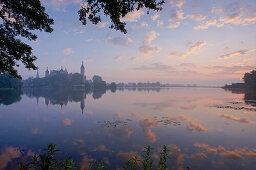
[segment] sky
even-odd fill
[[[229,84],[233,82],[242,82],[243,73],[256,69],[256,0],[250,0],[166,0],[162,11],[158,12],[150,11],[147,15],[147,10],[144,9],[130,13],[121,20],[127,22],[127,35],[109,28],[110,24],[110,19],[104,16],[101,23],[97,25],[89,23],[84,27],[79,20],[78,11],[84,1],[80,0],[44,0],[42,3],[50,17],[54,19],[54,30],[51,34],[43,32],[37,32],[38,38],[36,41],[28,42],[33,48],[33,52],[38,58],[35,63],[39,68],[39,73],[40,77],[44,77],[44,73],[47,67],[51,70],[58,69],[62,66],[72,73],[79,72],[82,61],[84,62],[87,79],[91,79],[93,75],[99,75],[108,82],[148,82],[158,81],[162,83],[210,85],[220,85]],[[24,79],[36,75],[36,71],[30,71],[20,67],[18,70]]]

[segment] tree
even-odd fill
[[[37,39],[37,35],[31,31],[38,30],[43,31],[51,33],[54,30],[50,27],[54,22],[45,12],[45,8],[41,6],[40,0],[1,0],[0,5],[0,16],[2,20],[0,26],[0,73],[8,73],[13,76],[20,78],[22,77],[17,73],[17,69],[14,67],[19,67],[19,62],[22,62],[26,68],[36,70],[37,68],[33,62],[38,58],[32,54],[32,47],[22,42],[20,38],[25,38],[31,41]]]
[[[8,73],[13,76],[21,78],[17,71],[20,62],[23,63],[26,68],[36,70],[37,68],[34,63],[37,58],[32,52],[32,47],[18,39],[21,38],[25,38],[31,41],[37,39],[37,35],[31,31],[38,30],[51,33],[53,30],[51,26],[54,22],[45,12],[45,8],[41,6],[40,0],[1,0],[0,5],[0,16],[2,20],[0,26],[0,73]],[[157,11],[161,10],[165,0],[87,0],[83,4],[78,12],[80,21],[85,25],[87,24],[87,19],[94,24],[101,22],[101,14],[109,17],[112,23],[110,28],[120,31],[126,34],[127,32],[125,27],[126,23],[121,20],[124,17],[130,12],[144,8],[151,10]]]
[[[256,70],[253,70],[249,73],[245,73],[243,79],[246,85],[251,87],[255,87],[256,89]]]
[[[102,21],[100,15],[102,15],[102,13],[110,18],[112,24],[111,24],[110,28],[113,29],[120,31],[126,34],[127,32],[126,28],[125,27],[126,23],[121,21],[121,18],[125,17],[129,12],[133,12],[135,10],[139,10],[144,7],[150,10],[158,11],[162,9],[162,5],[164,4],[164,0],[112,0],[87,0],[87,3],[83,3],[80,10],[78,12],[80,21],[85,25],[87,24],[87,20],[88,18],[90,22],[94,24],[97,24]]]

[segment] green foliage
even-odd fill
[[[139,167],[138,163],[139,165],[139,160],[137,156],[135,156],[129,160],[125,163],[124,169],[128,170],[129,169],[136,170],[134,169],[139,168]]]
[[[167,170],[168,169],[167,162],[168,154],[168,150],[166,146],[165,144],[160,153],[160,159],[158,165],[159,169],[162,170]]]
[[[65,158],[65,160],[63,162],[55,158],[54,154],[60,150],[58,150],[56,149],[56,145],[54,144],[49,144],[45,150],[44,148],[45,153],[43,154],[37,155],[33,155],[32,157],[32,161],[28,163],[24,163],[22,161],[20,164],[20,170],[27,170],[31,169],[40,170],[49,170],[53,169],[60,170],[60,169],[67,170],[73,170],[78,168],[74,166],[76,165],[75,164],[73,160],[68,158]]]
[[[162,9],[162,5],[164,4],[164,0],[111,0],[87,0],[87,3],[81,6],[81,8],[78,12],[80,21],[85,25],[87,24],[87,19],[93,24],[97,24],[102,21],[101,20],[101,16],[99,16],[103,14],[106,16],[110,18],[111,22],[110,28],[112,29],[119,30],[124,33],[125,33],[126,35],[127,31],[125,27],[126,23],[121,20],[124,17],[130,12],[132,12],[135,10],[139,10],[144,7],[150,10],[158,11]]]
[[[250,87],[256,88],[256,70],[253,70],[249,73],[245,73],[243,79],[246,85]]]
[[[50,17],[45,12],[45,8],[41,6],[40,0],[1,0],[0,16],[2,20],[0,27],[0,73],[8,73],[15,77],[22,78],[17,72],[18,71],[14,68],[19,66],[18,62],[22,62],[26,68],[31,69],[37,69],[33,62],[38,58],[32,54],[32,48],[28,45],[24,43],[19,39],[20,37],[25,38],[29,40],[36,40],[37,38],[36,34],[32,33],[33,30],[45,31],[50,33],[54,30],[50,27],[53,23],[53,19],[48,18]]]
[[[20,170],[29,170],[33,169],[38,170],[49,170],[53,169],[60,170],[73,170],[78,169],[80,168],[76,167],[75,162],[71,159],[66,157],[64,161],[63,161],[56,159],[54,155],[58,151],[55,144],[49,144],[46,149],[44,149],[45,153],[41,155],[36,155],[32,156],[32,161],[28,163],[25,163],[21,162],[20,165]],[[134,170],[139,169],[148,170],[152,170],[153,168],[153,162],[151,157],[152,153],[152,149],[148,144],[148,146],[144,148],[143,154],[142,156],[142,160],[140,160],[138,156],[135,156],[128,160],[125,164],[123,168],[126,170],[130,170],[130,169]],[[158,169],[164,170],[168,169],[167,163],[168,153],[167,146],[166,148],[165,144],[161,151],[160,155],[160,160],[158,164]],[[84,170],[103,170],[104,166],[103,162],[98,162],[94,161],[89,163],[89,168]],[[142,163],[142,166],[139,165]]]
[[[152,170],[152,164],[153,162],[151,158],[152,153],[151,149],[152,151],[152,149],[149,144],[146,148],[145,146],[144,154],[142,155],[143,159],[142,164],[144,170]]]
[[[98,162],[90,162],[89,164],[89,168],[84,170],[103,170],[103,166],[104,167],[102,160],[101,162],[96,163]]]

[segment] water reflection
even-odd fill
[[[19,102],[21,100],[22,90],[18,89],[19,90],[0,90],[0,106],[1,104],[6,105],[10,105],[14,103]]]
[[[153,147],[154,166],[159,158],[159,150],[164,145],[168,145],[170,157],[168,164],[171,169],[227,169],[256,169],[256,162],[255,109],[251,102],[255,99],[252,94],[238,92],[234,93],[220,89],[178,88],[170,88],[157,91],[122,89],[123,91],[118,90],[114,93],[110,91],[87,91],[79,89],[26,89],[18,95],[19,101],[12,105],[0,107],[0,157],[4,162],[0,169],[13,169],[19,161],[28,159],[30,153],[37,153],[49,143],[56,143],[62,151],[57,157],[72,156],[81,168],[88,168],[89,162],[95,160],[104,162],[106,168],[120,168],[126,160],[135,155],[141,155],[143,147],[149,144]],[[224,107],[212,107],[216,105]],[[235,108],[247,108],[245,109],[233,109]]]
[[[247,105],[249,105],[256,106],[256,88],[255,90],[249,89],[226,89],[227,91],[231,91],[232,93],[239,94],[244,94],[244,100]]]

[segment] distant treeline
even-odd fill
[[[198,85],[192,84],[193,85],[187,84],[188,85],[180,84],[162,84],[159,82],[140,82],[136,83],[118,83],[117,86],[119,88],[135,88],[133,87],[142,88],[152,88],[167,87],[195,87]]]

